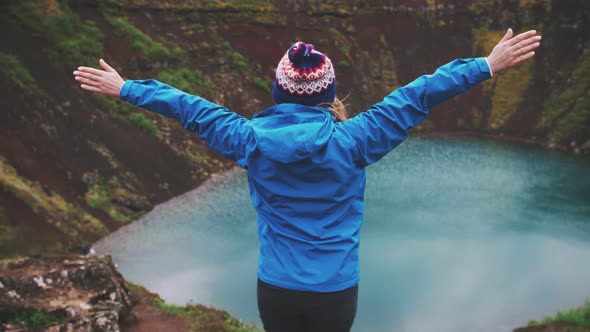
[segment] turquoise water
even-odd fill
[[[524,146],[477,139],[418,137],[410,140],[368,169],[365,217],[361,238],[361,277],[358,312],[353,331],[508,331],[561,309],[579,305],[590,296],[590,161],[570,155]],[[141,220],[120,230],[97,244],[97,252],[112,254],[126,278],[160,294],[167,301],[180,304],[190,302],[216,306],[243,320],[259,323],[255,293],[257,260],[256,215],[249,202],[245,172],[237,170],[219,176],[197,189],[160,206]]]

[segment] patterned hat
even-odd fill
[[[334,69],[329,58],[323,54],[315,50],[313,46],[300,41],[294,44],[285,54],[279,63],[276,72],[276,78],[273,87],[272,95],[274,100],[277,104],[284,103],[294,103],[312,106],[318,105],[322,103],[332,103],[336,95],[336,82]]]

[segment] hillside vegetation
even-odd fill
[[[0,178],[0,257],[49,251],[75,250],[148,212],[153,205],[195,187],[212,174],[232,165],[211,151],[194,134],[183,130],[174,121],[139,110],[119,101],[83,92],[72,79],[71,73],[78,65],[95,65],[102,56],[128,78],[153,77],[226,106],[248,117],[273,104],[270,95],[276,62],[293,41],[304,39],[329,55],[335,63],[340,97],[346,96],[352,113],[360,112],[396,88],[454,58],[486,55],[509,25],[517,31],[536,27],[545,37],[535,61],[503,74],[464,95],[435,108],[427,121],[418,129],[503,134],[535,140],[549,146],[563,146],[582,154],[590,152],[590,38],[588,1],[513,0],[509,1],[479,0],[470,2],[412,1],[328,1],[101,1],[4,1],[1,7],[0,85],[2,97],[0,159],[3,172]]]

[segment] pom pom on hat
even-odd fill
[[[304,43],[300,41],[294,44],[285,54],[279,63],[276,72],[276,78],[273,87],[272,95],[274,100],[277,104],[284,103],[294,103],[313,106],[323,103],[332,103],[336,95],[336,86],[335,73],[331,62],[328,57],[314,49],[313,45]]]

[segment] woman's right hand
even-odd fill
[[[487,60],[494,75],[504,70],[519,64],[533,57],[535,54],[534,50],[541,45],[540,44],[541,36],[537,36],[535,30],[531,30],[520,34],[513,38],[513,33],[512,29],[509,29],[502,39],[494,48],[487,58]]]
[[[81,88],[88,91],[95,92],[109,96],[114,96],[118,97],[122,87],[125,82],[115,69],[110,66],[103,59],[99,59],[99,64],[105,70],[100,70],[93,68],[80,66],[77,70],[73,72],[77,81],[81,83]]]

